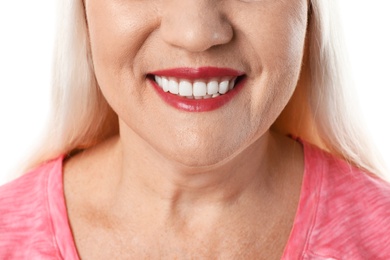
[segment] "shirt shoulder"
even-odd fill
[[[15,180],[0,187],[0,259],[60,259],[54,235],[53,226],[51,215],[51,206],[48,199],[49,193],[49,179],[50,175],[61,174],[62,157],[49,162],[22,176]]]
[[[322,175],[314,193],[317,201],[315,211],[315,216],[307,242],[307,255],[312,254],[313,257],[307,259],[321,259],[321,256],[326,256],[331,259],[390,259],[390,186],[387,182],[372,174],[351,165],[344,161],[314,147],[309,147],[311,156],[308,160],[311,165],[308,170],[310,175]]]

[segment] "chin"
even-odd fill
[[[208,168],[219,165],[225,162],[231,158],[241,150],[244,144],[240,145],[236,142],[229,145],[227,140],[223,139],[218,142],[212,141],[204,142],[191,145],[191,143],[184,143],[182,142],[174,146],[167,147],[166,154],[165,158],[171,161],[173,161],[182,166],[190,168]],[[174,147],[174,150],[171,148]]]
[[[207,168],[211,168],[221,164],[233,155],[231,154],[226,154],[225,156],[221,156],[221,154],[217,154],[216,156],[212,155],[208,156],[208,155],[201,154],[197,154],[191,153],[193,154],[187,154],[179,156],[172,157],[171,159],[175,160],[178,164],[184,167],[189,168],[196,169]]]

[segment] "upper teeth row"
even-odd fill
[[[193,98],[207,98],[216,97],[222,94],[226,93],[230,90],[234,88],[236,78],[212,79],[208,81],[202,80],[195,80],[192,82],[189,80],[183,79],[169,78],[161,76],[155,76],[155,80],[160,87],[166,92],[179,95],[184,97]]]

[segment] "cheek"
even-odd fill
[[[143,102],[143,93],[144,75],[141,73],[144,59],[141,49],[145,48],[145,41],[149,36],[151,31],[155,30],[157,22],[157,16],[152,13],[152,1],[146,3],[143,1],[127,1],[115,0],[111,1],[103,0],[86,0],[86,11],[92,56],[95,74],[98,84],[106,99],[117,114],[132,117],[136,114],[141,114],[142,106],[136,103]]]
[[[109,85],[120,85],[120,79],[137,76],[139,76],[138,80],[143,76],[140,72],[142,63],[136,61],[142,61],[141,50],[150,33],[156,28],[157,20],[157,16],[152,13],[152,3],[144,3],[144,1],[134,1],[125,3],[117,0],[112,1],[100,0],[87,1],[86,9],[92,56],[95,72],[98,81],[102,87]]]
[[[251,89],[251,101],[249,105],[252,112],[250,121],[255,125],[261,125],[270,127],[279,115],[290,99],[296,87],[300,72],[304,50],[306,33],[307,9],[306,5],[303,5],[298,8],[293,9],[285,3],[285,9],[278,9],[276,13],[269,12],[258,17],[258,21],[263,21],[262,25],[256,27],[253,23],[246,29],[255,28],[249,33],[252,52],[257,54],[252,56],[253,64],[257,64],[253,72],[253,79],[254,85]],[[260,110],[261,117],[258,115]]]
[[[257,54],[261,64],[261,69],[266,71],[268,73],[275,73],[281,75],[283,75],[285,71],[290,71],[293,73],[299,70],[303,54],[306,32],[306,17],[305,8],[298,13],[291,13],[291,11],[280,14],[277,16],[268,18],[266,23],[257,32],[253,33],[253,48]]]

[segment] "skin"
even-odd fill
[[[104,96],[119,118],[120,134],[67,160],[64,167],[65,195],[72,229],[79,254],[84,259],[187,259],[192,258],[215,259],[279,259],[288,240],[298,203],[303,169],[303,155],[301,146],[295,141],[272,132],[270,128],[290,99],[297,85],[304,53],[308,9],[306,0],[261,0],[257,1],[219,0],[153,0],[149,1],[131,0],[84,0],[92,54],[97,81]],[[145,77],[152,71],[170,68],[204,66],[227,67],[246,72],[247,84],[234,99],[219,109],[209,112],[195,113],[180,111],[167,105],[157,94]]]

